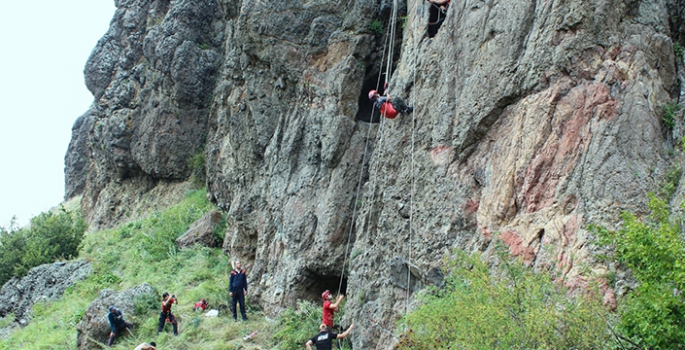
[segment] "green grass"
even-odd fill
[[[500,253],[497,266],[491,267],[482,258],[480,254],[469,254],[458,251],[453,258],[446,263],[446,269],[451,273],[447,276],[445,288],[429,290],[420,297],[421,305],[405,317],[404,321],[408,330],[401,337],[397,349],[597,349],[610,348],[610,333],[606,326],[606,310],[602,307],[598,292],[569,297],[563,286],[554,283],[549,275],[535,273],[518,262]]]
[[[198,246],[180,251],[175,247],[175,239],[186,231],[189,225],[215,208],[206,198],[206,190],[192,191],[181,203],[160,212],[155,212],[147,218],[110,229],[87,234],[82,243],[79,258],[93,262],[94,273],[85,280],[67,289],[62,298],[56,301],[34,304],[33,317],[28,326],[13,330],[8,338],[0,342],[0,350],[27,349],[74,349],[76,345],[77,325],[81,320],[87,307],[104,288],[122,290],[147,282],[159,292],[167,291],[177,295],[180,303],[174,308],[179,324],[179,336],[174,338],[170,328],[156,336],[160,299],[147,297],[134,300],[134,313],[125,315],[127,320],[134,323],[133,335],[121,336],[112,349],[131,349],[145,341],[155,341],[160,349],[284,349],[301,349],[308,338],[316,334],[321,317],[320,306],[309,303],[300,303],[303,311],[287,310],[277,323],[268,319],[247,300],[250,322],[235,322],[227,315],[210,318],[192,310],[194,303],[204,297],[212,309],[221,304],[229,304],[227,286],[230,270],[230,260],[222,250]],[[259,332],[251,339],[244,342],[243,337],[255,331]],[[11,316],[0,320],[0,325],[8,326]],[[226,224],[222,221],[220,229],[225,230]],[[280,338],[271,338],[280,331]],[[284,333],[282,324],[287,327],[288,332]],[[310,319],[305,320],[302,315],[308,315]]]

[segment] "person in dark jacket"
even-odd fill
[[[316,345],[317,350],[332,350],[333,341],[337,339],[341,339],[347,337],[354,326],[352,323],[349,328],[341,334],[337,334],[331,331],[326,324],[321,324],[319,328],[319,333],[308,341],[305,345],[308,350],[312,350],[311,345]]]
[[[124,320],[123,315],[120,310],[113,305],[110,305],[108,311],[107,317],[110,325],[110,336],[108,342],[108,346],[112,346],[116,337],[120,335],[125,329],[132,327],[132,323],[128,322]]]
[[[229,294],[231,298],[231,310],[233,314],[233,319],[237,321],[237,313],[236,304],[239,303],[241,313],[243,321],[248,321],[245,310],[245,298],[248,288],[245,270],[243,269],[239,260],[234,261],[234,268],[231,272],[229,282]]]

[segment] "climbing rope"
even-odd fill
[[[408,314],[411,288],[411,269],[409,265],[413,257],[413,223],[414,225],[413,216],[414,210],[413,203],[415,188],[415,129],[415,113],[412,113],[412,118],[411,157],[411,162],[410,201],[409,226],[409,257],[407,267],[407,290],[405,304],[405,315]],[[418,21],[414,17],[413,22],[413,28],[412,32],[413,38],[414,62],[412,91],[410,100],[415,108],[417,107],[415,98],[416,78],[416,68],[418,57],[418,46],[416,41],[417,37],[416,25]],[[404,331],[406,332],[407,326],[405,322]]]
[[[348,234],[343,264],[342,265],[337,295],[340,295],[342,289],[342,285],[344,277],[345,267],[347,263],[347,258],[349,254],[349,248],[351,241],[351,237],[356,217],[364,171],[363,172],[364,165],[366,162],[368,146],[372,127],[369,125],[367,132],[362,159],[362,163],[357,185],[350,227]],[[382,66],[389,45],[390,37],[386,32],[386,40],[383,47],[380,66],[376,84],[376,90],[378,90],[380,86],[381,77],[383,74]],[[384,118],[380,115],[380,125],[379,131],[380,133],[384,125]],[[372,106],[369,119],[369,124],[372,124],[374,110]]]

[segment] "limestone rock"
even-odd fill
[[[682,102],[682,66],[676,64],[672,39],[683,35],[682,0],[496,1],[469,0],[450,6],[435,38],[426,37],[428,4],[421,0],[401,1],[394,39],[371,31],[370,24],[379,18],[387,30],[393,1],[353,0],[331,6],[321,1],[282,0],[259,7],[236,1],[120,0],[111,28],[92,53],[85,70],[87,84],[95,97],[94,106],[75,131],[67,163],[69,194],[83,189],[83,208],[92,227],[107,227],[182,196],[190,171],[186,159],[204,151],[208,194],[226,216],[229,227],[223,247],[230,256],[240,258],[249,268],[252,299],[274,314],[299,298],[315,300],[325,288],[363,297],[347,299],[345,323],[362,322],[353,340],[355,348],[390,348],[393,338],[361,320],[373,319],[390,328],[404,310],[406,291],[442,282],[439,260],[457,248],[490,252],[492,240],[499,239],[534,269],[559,271],[563,283],[576,290],[587,287],[584,270],[607,271],[594,257],[593,236],[584,228],[590,222],[616,227],[622,210],[645,213],[646,193],[654,189],[677,160],[673,153],[673,138],[683,136],[684,124],[669,131],[662,122],[664,104]],[[362,121],[378,121],[365,94],[389,77],[389,92],[415,106],[414,114],[370,124]],[[395,42],[394,66],[386,73],[386,42]],[[621,296],[621,285],[606,290],[606,300]],[[401,276],[414,276],[408,286]]]
[[[0,291],[0,317],[4,317],[11,313],[15,314],[15,322],[23,326],[30,322],[30,312],[34,303],[42,301],[55,300],[61,297],[67,288],[88,277],[92,272],[92,265],[85,261],[75,261],[73,262],[60,262],[41,265],[33,268],[21,279],[13,278],[3,285]]]
[[[146,283],[127,289],[123,291],[116,291],[112,289],[101,290],[98,297],[87,307],[83,318],[77,326],[77,343],[78,349],[88,349],[99,348],[107,344],[110,333],[110,326],[107,317],[109,305],[113,305],[120,309],[125,319],[129,322],[136,324],[134,316],[134,301],[137,297],[148,294],[154,297],[158,297],[158,293],[152,286]],[[127,336],[123,334],[120,336]]]
[[[222,215],[220,211],[216,210],[205,215],[192,224],[187,231],[176,240],[177,246],[181,249],[190,247],[195,244],[199,244],[208,247],[217,247],[217,241],[214,232],[215,228],[219,225],[222,219]]]

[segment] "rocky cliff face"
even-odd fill
[[[85,70],[87,85],[96,98],[92,108],[77,121],[66,161],[66,197],[83,193],[83,208],[96,228],[115,224],[150,206],[163,206],[184,193],[191,170],[187,160],[198,153],[205,154],[208,195],[229,218],[224,250],[248,263],[256,298],[271,311],[293,303],[298,298],[314,299],[324,289],[341,289],[349,295],[344,323],[357,322],[354,343],[359,348],[386,348],[394,341],[381,327],[391,328],[417,289],[440,281],[439,259],[456,247],[487,251],[496,235],[533,268],[559,271],[563,283],[582,289],[588,277],[582,265],[600,274],[608,268],[594,263],[586,223],[593,222],[614,226],[621,210],[643,211],[647,192],[655,189],[674,163],[673,136],[682,133],[682,122],[672,132],[662,123],[663,105],[681,100],[682,64],[677,65],[672,38],[684,38],[682,0],[661,1],[605,0],[584,1],[538,0],[532,2],[467,0],[450,4],[445,21],[435,38],[425,36],[429,4],[420,0],[398,1],[397,33],[392,40],[369,29],[375,19],[390,27],[393,1],[354,0],[336,3],[320,1],[119,0],[110,29],[92,53]],[[365,93],[376,86],[381,72],[390,74],[389,92],[416,106],[414,114],[370,124],[359,120],[373,120]],[[395,42],[394,71],[384,72],[387,42]],[[615,292],[605,289],[609,301]]]

